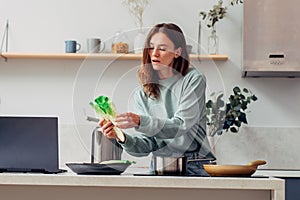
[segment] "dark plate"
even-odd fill
[[[125,171],[130,164],[128,163],[119,163],[109,164],[89,163],[66,163],[67,166],[74,172],[78,174],[87,175],[119,175]]]

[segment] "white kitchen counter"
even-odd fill
[[[199,195],[202,197],[206,196],[210,199],[248,199],[263,199],[284,200],[284,196],[285,184],[284,180],[276,178],[232,178],[210,177],[190,177],[158,176],[108,175],[77,175],[68,171],[67,173],[51,175],[52,174],[14,174],[6,173],[0,174],[0,194],[10,198],[6,199],[45,199],[63,199],[62,196],[66,197],[66,199],[81,199],[88,195],[90,199],[99,199],[99,195],[114,199],[118,198],[127,199],[152,199],[161,197],[168,194],[171,199],[181,199],[190,195]]]
[[[298,170],[257,170],[255,174],[253,175],[262,176],[268,176],[277,177],[294,178],[300,178],[300,171]]]

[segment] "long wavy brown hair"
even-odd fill
[[[181,47],[181,54],[178,58],[174,58],[174,62],[172,62],[172,68],[184,76],[187,72],[190,64],[189,59],[189,55],[187,51],[186,42],[184,35],[181,29],[176,25],[172,23],[162,23],[156,25],[152,28],[147,36],[144,47],[143,52],[143,58],[141,66],[138,71],[138,76],[140,84],[143,86],[143,89],[147,96],[151,98],[159,99],[160,95],[159,85],[158,82],[159,78],[158,76],[158,72],[153,69],[151,62],[151,58],[149,54],[150,41],[153,35],[160,32],[163,33],[173,42],[175,49]]]

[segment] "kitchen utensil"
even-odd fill
[[[110,160],[120,160],[122,155],[123,149],[119,143],[114,139],[106,138],[100,130],[98,126],[93,130],[92,134],[91,149],[91,163],[98,162],[100,162]],[[99,119],[95,117],[89,116],[85,114],[85,116],[86,120],[98,123]]]
[[[203,166],[207,173],[211,176],[241,176],[248,177],[252,175],[257,169],[258,166],[266,164],[266,161],[262,160],[256,160],[251,162],[246,165],[218,165],[204,164]]]
[[[122,156],[123,149],[119,143],[114,139],[109,138],[105,137],[99,128],[100,127],[96,127],[93,131],[92,135],[91,148],[91,163],[98,162],[100,162],[110,160],[117,160],[121,159],[121,154]]]
[[[186,171],[186,164],[187,160],[186,157],[182,156],[176,157],[155,156],[154,156],[153,160],[154,162],[154,166],[155,174],[158,175],[185,175]]]
[[[198,54],[197,57],[199,62],[201,62],[200,56],[201,52],[201,20],[199,20],[198,29],[198,38],[197,53]]]

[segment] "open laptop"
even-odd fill
[[[0,116],[0,172],[25,172],[48,173],[58,173],[66,171],[59,169],[58,132],[58,117],[50,117],[8,116]]]

